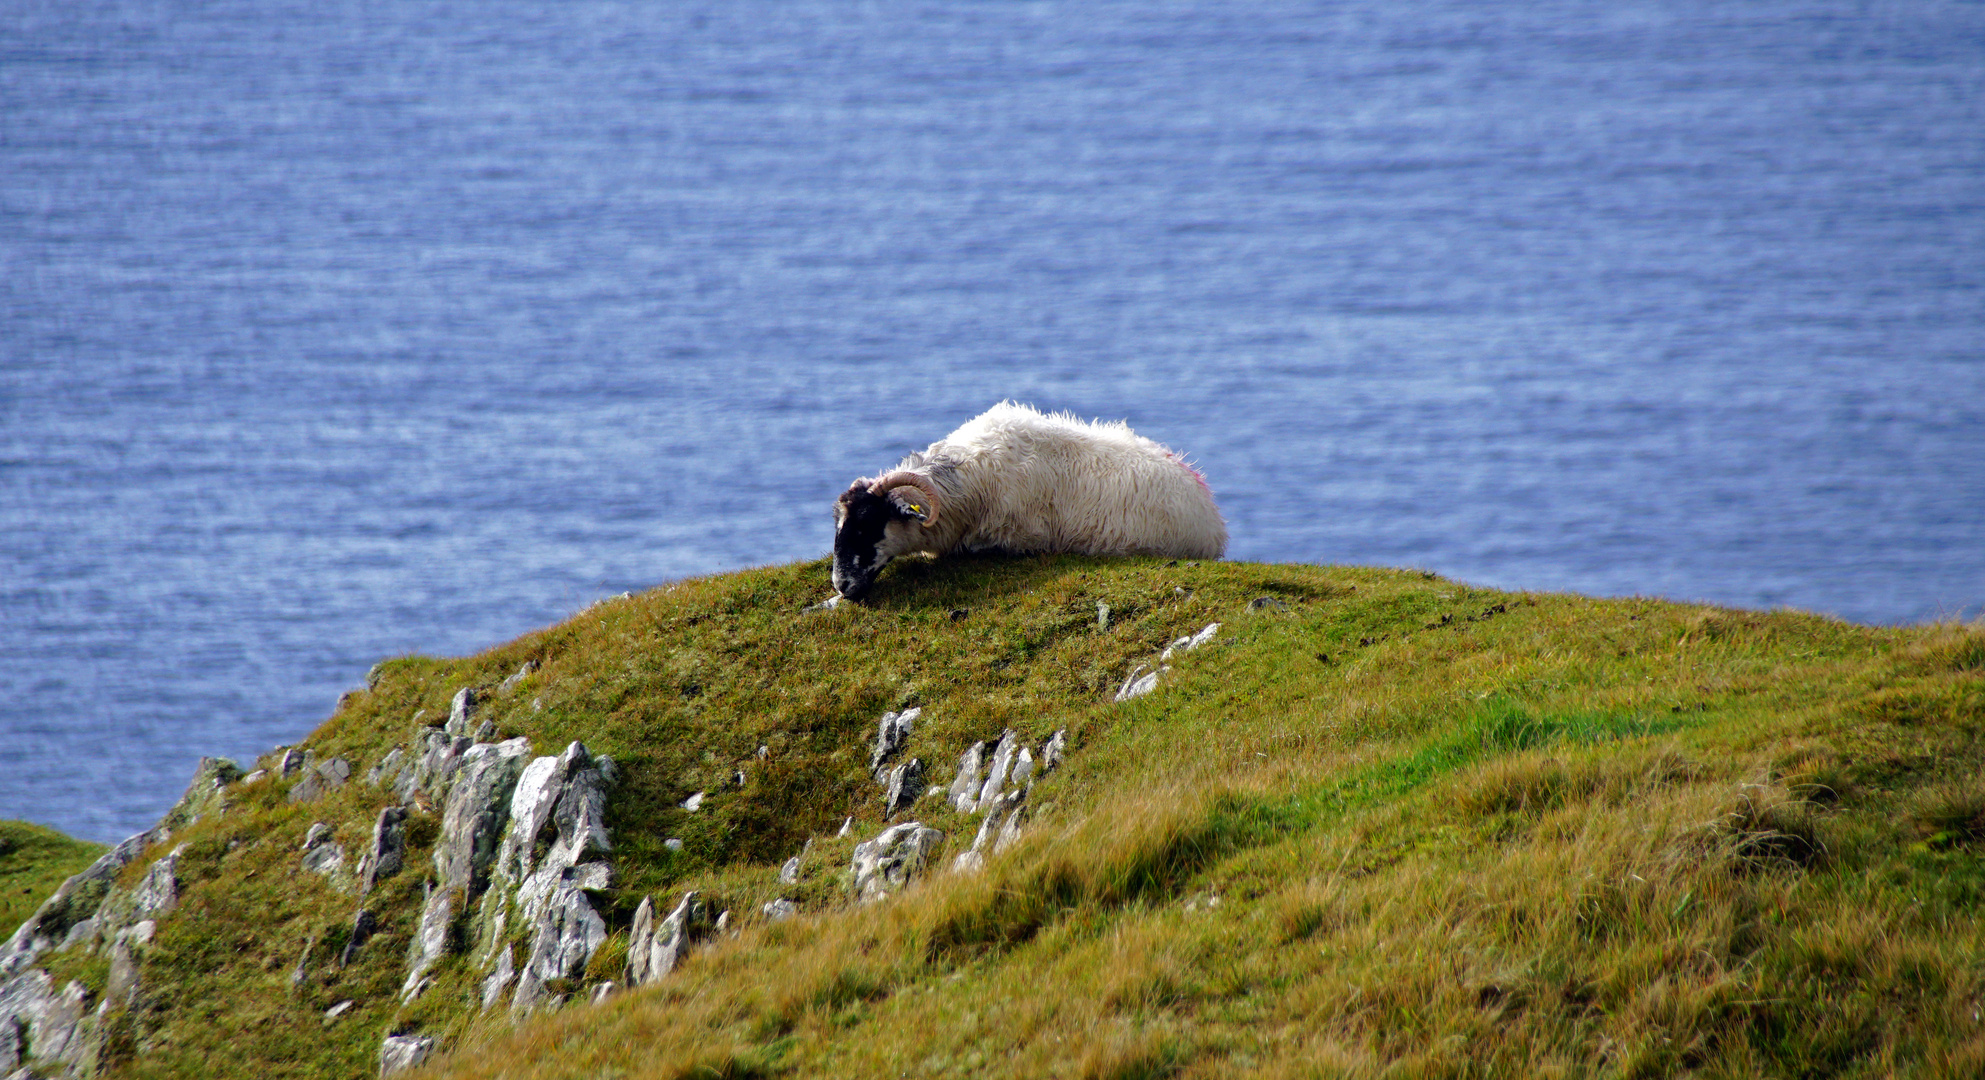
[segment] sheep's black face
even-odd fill
[[[893,555],[887,543],[889,524],[908,519],[888,498],[874,494],[859,482],[840,497],[836,507],[837,518],[832,583],[841,597],[858,602],[871,588],[877,574]]]

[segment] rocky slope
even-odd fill
[[[1480,852],[1533,841],[1552,813],[1644,815],[1661,800],[1700,800],[1708,833],[1678,831],[1659,851],[1723,852],[1675,864],[1677,913],[1715,893],[1737,906],[1761,904],[1756,867],[1794,882],[1876,865],[1971,883],[1950,868],[1985,837],[1985,790],[1974,783],[1985,710],[1985,634],[1953,627],[1879,631],[1791,614],[1760,616],[1667,604],[1494,594],[1411,572],[1052,558],[904,564],[872,606],[818,609],[823,563],[696,580],[607,603],[475,658],[382,662],[311,738],[246,765],[207,760],[173,811],[63,884],[0,948],[0,1076],[355,1075],[445,1064],[466,1074],[859,1074],[937,1064],[978,1072],[1243,1072],[1280,1029],[1237,1005],[1270,984],[1285,1003],[1322,975],[1291,971],[1208,990],[1197,959],[1138,991],[1095,973],[1058,979],[1039,1024],[1118,1048],[1086,1057],[985,1059],[979,1006],[916,1036],[875,1028],[921,989],[1003,986],[1004,971],[1062,962],[1028,954],[1068,926],[1144,935],[1161,954],[1177,910],[1273,924],[1237,954],[1272,967],[1289,942],[1395,915],[1341,909],[1347,872],[1376,884],[1413,859],[1444,859],[1457,880]],[[1538,966],[1505,936],[1466,948],[1507,968],[1494,995],[1527,1001],[1526,1061],[1625,1070],[1626,1008],[1597,990],[1545,998]],[[1977,998],[1982,976],[1969,883],[1938,908],[1950,969],[1889,998],[1907,1021]],[[1971,1035],[1926,1021],[1840,1051],[1840,1062],[1958,1060]],[[1351,1072],[1396,1064],[1427,1048],[1337,1009]],[[1698,1059],[1736,1054],[1706,1003],[1661,1038],[1699,1027]],[[850,996],[836,951],[897,958]],[[1351,836],[1330,879],[1298,847]],[[1776,937],[1753,926],[1731,961],[1759,966]],[[1824,1034],[1824,1011],[1771,1022]],[[600,1033],[601,1049],[572,1051],[573,1025]],[[631,1052],[664,1030],[681,1053]],[[1394,884],[1397,907],[1428,886],[1418,877]],[[1469,807],[1460,845],[1445,797]],[[1679,922],[1631,932],[1683,940]],[[1247,864],[1253,885],[1221,885]]]

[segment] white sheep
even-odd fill
[[[837,501],[832,581],[840,597],[857,601],[870,590],[879,571],[893,558],[916,551],[940,555],[958,551],[1220,558],[1227,544],[1227,530],[1204,478],[1178,454],[1133,432],[1124,422],[1086,423],[1066,413],[1047,415],[1025,404],[1002,402],[877,478],[859,478]]]

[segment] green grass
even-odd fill
[[[76,840],[49,828],[19,821],[0,821],[0,941],[12,934],[64,880],[86,868],[108,849],[106,845]]]
[[[827,592],[824,561],[697,579],[605,604],[472,658],[393,660],[308,741],[364,771],[467,684],[492,692],[485,716],[549,754],[577,738],[622,767],[609,808],[617,882],[604,911],[616,935],[574,993],[613,977],[638,902],[699,888],[739,929],[692,956],[664,985],[510,1026],[473,1008],[476,972],[459,957],[443,963],[437,987],[408,1009],[394,999],[434,833],[432,815],[413,815],[408,870],[377,899],[383,930],[348,969],[332,965],[356,899],[291,867],[311,821],[332,822],[353,857],[385,795],[357,780],[310,807],[287,803],[282,781],[232,787],[228,812],[182,832],[187,898],[144,961],[141,1006],[114,1015],[113,1072],[140,1075],[357,1075],[389,1030],[436,1033],[450,1050],[434,1074],[481,1076],[1968,1076],[1984,1069],[1985,898],[1985,632],[1976,627],[1869,628],[1809,615],[1474,589],[1413,571],[1060,557],[901,562],[865,606],[804,615]],[[1011,727],[1033,742],[1068,728],[1069,763],[1034,790],[1024,840],[973,876],[936,869],[906,894],[867,908],[849,903],[844,872],[853,845],[883,826],[867,746],[881,712],[922,706],[909,748],[946,784],[964,747]],[[1168,642],[1218,620],[1214,644],[1176,658],[1155,694],[1115,705],[1116,686]],[[932,800],[916,812],[948,836],[937,867],[970,842],[978,822]],[[802,918],[767,925],[756,912],[776,896],[801,902]],[[812,837],[799,885],[780,886],[776,871]],[[540,667],[510,692],[494,691],[528,659]],[[360,1003],[334,1023],[322,1011],[347,997]]]

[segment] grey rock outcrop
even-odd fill
[[[988,856],[1003,850],[1017,839],[1024,819],[1025,802],[1035,783],[1056,769],[1066,757],[1067,729],[1060,729],[1042,744],[1038,753],[1019,745],[1011,729],[1005,734],[977,798],[971,800],[969,808],[984,815],[980,828],[970,849],[958,855],[953,864],[954,869],[963,873],[979,870]],[[959,809],[968,809],[964,799],[959,797]]]
[[[339,959],[340,966],[349,966],[355,961],[360,950],[376,931],[378,926],[377,918],[373,912],[361,907],[356,913],[344,948]]]
[[[375,823],[369,850],[360,860],[358,872],[360,894],[364,895],[381,881],[398,873],[402,867],[404,859],[406,809],[398,806],[390,806],[382,809]]]
[[[502,943],[497,953],[497,958],[491,974],[484,979],[481,988],[482,1008],[486,1010],[493,1008],[515,977],[515,971],[512,946]]]
[[[984,813],[1003,792],[1018,746],[1018,736],[1012,729],[1007,729],[1003,734],[994,751],[986,777],[974,805],[974,812]]]
[[[1066,756],[1066,728],[1058,731],[1043,745],[1042,752],[1038,755],[1040,774],[1043,777],[1059,765]]]
[[[1156,664],[1140,663],[1133,669],[1120,686],[1114,697],[1114,702],[1124,702],[1153,692],[1157,687],[1160,676],[1171,670],[1168,663],[1175,655],[1196,649],[1210,642],[1221,626],[1218,622],[1209,624],[1193,635],[1183,636],[1170,643],[1160,654]]]
[[[81,982],[71,981],[60,992],[54,991],[52,978],[40,970],[31,970],[0,983],[0,1063],[11,1057],[14,1066],[31,1057],[43,1065],[86,1069],[93,1063],[99,1042],[97,1018],[89,1009],[90,993]]]
[[[138,917],[168,914],[177,906],[179,898],[177,866],[184,849],[183,845],[154,861],[132,894],[132,908]]]
[[[908,762],[889,770],[885,798],[884,818],[890,817],[908,808],[922,795],[926,787],[924,766],[920,759],[913,758]]]
[[[449,951],[451,923],[455,913],[455,891],[444,887],[430,888],[416,933],[410,944],[408,956],[408,975],[401,988],[402,1003],[411,1002],[427,987],[429,970]]]
[[[654,920],[652,898],[645,898],[636,913],[628,954],[627,985],[633,987],[658,981],[670,973],[692,945],[708,936],[715,926],[697,892],[686,892],[676,909],[658,923]]]
[[[528,740],[521,738],[498,744],[474,744],[463,756],[462,774],[451,787],[433,859],[442,889],[462,889],[471,902],[486,888],[508,815],[510,801],[530,749]]]
[[[595,911],[581,889],[570,885],[561,885],[545,898],[536,917],[530,956],[519,974],[517,988],[512,1005],[513,1014],[525,1013],[548,999],[544,983],[554,979],[572,979],[581,975],[590,959],[604,941],[607,933],[604,921]]]
[[[985,815],[971,848],[957,856],[953,863],[955,871],[972,872],[981,869],[987,856],[1007,847],[1018,837],[1022,808],[1027,792],[1023,789],[1014,789],[997,798]]]
[[[912,708],[901,712],[887,712],[880,720],[869,767],[870,774],[879,782],[886,783],[887,773],[883,767],[893,760],[906,745],[921,712],[921,708]]]
[[[195,774],[181,798],[152,831],[165,835],[174,830],[182,829],[208,816],[224,812],[226,803],[226,788],[245,774],[231,759],[204,757],[199,760]]]
[[[444,733],[459,738],[470,736],[481,703],[474,689],[465,687],[458,691],[451,700],[450,713],[443,726]]]
[[[606,792],[615,772],[610,758],[594,758],[581,742],[572,742],[560,755],[535,758],[523,770],[509,802],[509,825],[496,859],[496,872],[504,881],[516,884],[518,901],[527,919],[535,919],[538,907],[581,861],[611,854],[612,847],[605,823]]]
[[[415,1068],[427,1062],[433,1053],[435,1042],[432,1037],[413,1035],[388,1036],[382,1043],[379,1058],[379,1070],[381,1078]]]
[[[345,859],[345,849],[333,840],[330,826],[321,821],[312,825],[305,839],[300,864],[302,870],[318,873],[329,878],[342,871]]]
[[[949,800],[960,813],[971,813],[976,807],[978,794],[983,782],[981,774],[986,743],[977,741],[960,756],[958,773],[948,789]]]
[[[497,692],[506,694],[510,692],[518,685],[538,670],[539,665],[537,661],[531,660],[521,665],[517,672],[504,679]]]
[[[291,802],[312,802],[346,783],[351,773],[351,764],[343,757],[334,757],[325,761],[314,764],[302,770],[302,776],[289,791],[288,797]]]
[[[406,763],[407,753],[403,747],[395,747],[366,773],[366,782],[373,786],[380,786],[397,777]]]
[[[170,834],[162,827],[130,837],[81,872],[69,878],[20,926],[0,949],[0,980],[8,979],[32,964],[38,955],[69,940],[72,930],[93,919],[120,872],[154,843],[164,840]]]
[[[886,829],[875,838],[856,847],[851,864],[854,890],[863,902],[874,902],[905,886],[922,870],[930,853],[943,838],[942,833],[912,820]]]

